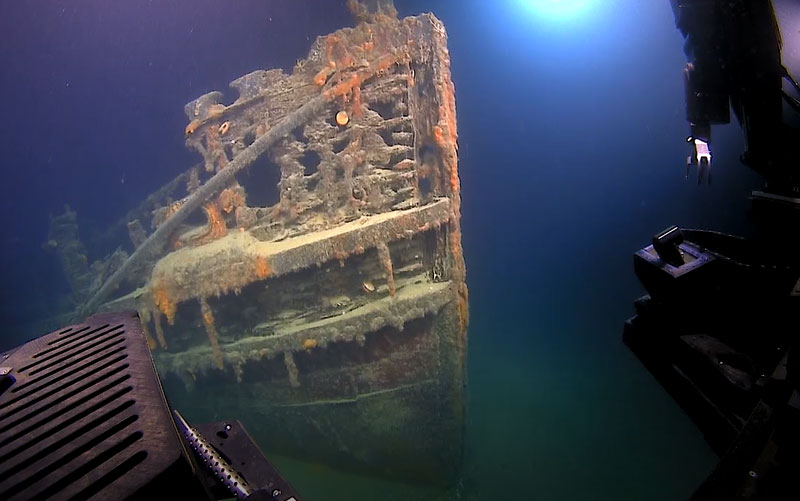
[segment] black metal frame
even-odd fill
[[[220,480],[209,474],[209,464],[191,452],[174,423],[136,312],[94,315],[85,321],[42,336],[0,356],[0,499],[14,500],[41,499],[160,499],[178,488],[186,499],[224,499],[233,496]],[[253,492],[247,499],[257,500],[300,501],[298,494],[263,455],[238,420],[196,426],[196,430],[210,437],[209,445],[236,468],[237,472],[249,479]]]

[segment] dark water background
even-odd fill
[[[759,181],[737,163],[742,144],[736,126],[717,130],[714,186],[700,187],[682,177],[686,150],[681,71],[685,59],[668,0],[601,0],[588,17],[571,23],[540,19],[521,7],[525,0],[477,1],[395,0],[401,16],[432,10],[447,26],[457,100],[463,208],[463,242],[470,288],[468,450],[461,493],[464,499],[685,499],[716,462],[695,427],[621,343],[623,321],[633,313],[631,303],[642,291],[632,272],[631,254],[649,241],[651,235],[671,224],[747,232],[745,196]],[[85,236],[106,228],[153,190],[198,160],[183,147],[184,103],[210,90],[226,91],[229,80],[257,68],[290,67],[306,54],[315,37],[353,24],[342,0],[182,1],[167,2],[76,0],[3,2],[0,8],[0,225],[0,313],[3,327],[0,348],[10,347],[37,335],[26,326],[53,307],[68,288],[54,257],[41,250],[47,237],[48,215],[60,213],[67,202],[76,211]],[[435,499],[441,493],[348,475],[279,458],[287,474],[311,499],[349,499],[354,492],[368,499]],[[88,249],[100,255],[112,249]]]

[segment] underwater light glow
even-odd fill
[[[591,5],[596,0],[521,0],[523,4],[533,11],[534,14],[551,19],[557,19],[562,20],[576,17],[581,14],[586,12]]]

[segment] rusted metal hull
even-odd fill
[[[366,333],[363,342],[334,342],[325,348],[299,352],[293,355],[290,370],[283,355],[244,364],[241,381],[225,376],[219,378],[199,377],[186,388],[183,381],[167,376],[165,387],[173,404],[198,419],[223,419],[234,415],[243,420],[254,437],[268,451],[342,468],[437,484],[446,484],[455,480],[460,466],[463,418],[463,391],[459,358],[463,355],[452,336],[456,326],[448,323],[458,318],[452,302],[453,291],[446,288],[437,292],[445,305],[431,315],[405,322],[402,330],[388,326]]]
[[[133,244],[161,249],[148,261],[135,252],[128,267],[146,271],[147,281],[131,292],[101,305],[99,310],[138,309],[171,402],[193,422],[233,417],[241,419],[266,450],[314,461],[434,483],[450,483],[457,477],[462,448],[467,312],[467,291],[461,245],[455,106],[444,27],[432,14],[399,19],[378,11],[356,26],[317,39],[307,60],[299,61],[290,75],[278,70],[256,71],[232,82],[240,97],[231,105],[220,104],[221,94],[214,91],[188,104],[187,145],[203,155],[203,165],[184,174],[187,195],[156,210],[153,225],[171,229],[147,235],[139,221],[129,223]],[[89,307],[121,280],[119,270],[88,303]],[[202,203],[204,218],[185,214]],[[153,243],[162,232],[170,238]]]

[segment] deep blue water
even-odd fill
[[[681,71],[685,59],[668,0],[599,0],[588,15],[572,22],[538,18],[520,6],[526,0],[470,1],[395,1],[402,16],[432,10],[447,26],[457,100],[464,247],[470,288],[468,449],[462,490],[464,499],[510,496],[526,499],[684,499],[709,472],[716,460],[697,430],[621,342],[622,326],[642,290],[632,272],[631,255],[658,231],[671,224],[747,232],[745,196],[759,181],[737,162],[742,142],[734,125],[717,130],[714,186],[700,186],[684,179],[685,133]],[[305,56],[314,37],[353,23],[340,0],[185,1],[166,2],[78,0],[70,2],[7,1],[0,6],[0,166],[0,214],[2,218],[0,307],[4,328],[0,346],[8,348],[40,333],[26,330],[27,323],[48,311],[68,288],[54,257],[43,252],[49,216],[71,205],[87,235],[111,224],[153,190],[197,160],[183,145],[184,103],[210,90],[227,90],[228,81],[256,68],[290,67]],[[284,465],[320,500],[349,486],[376,494],[375,499],[407,499],[409,488],[326,471],[310,470],[287,460]]]

